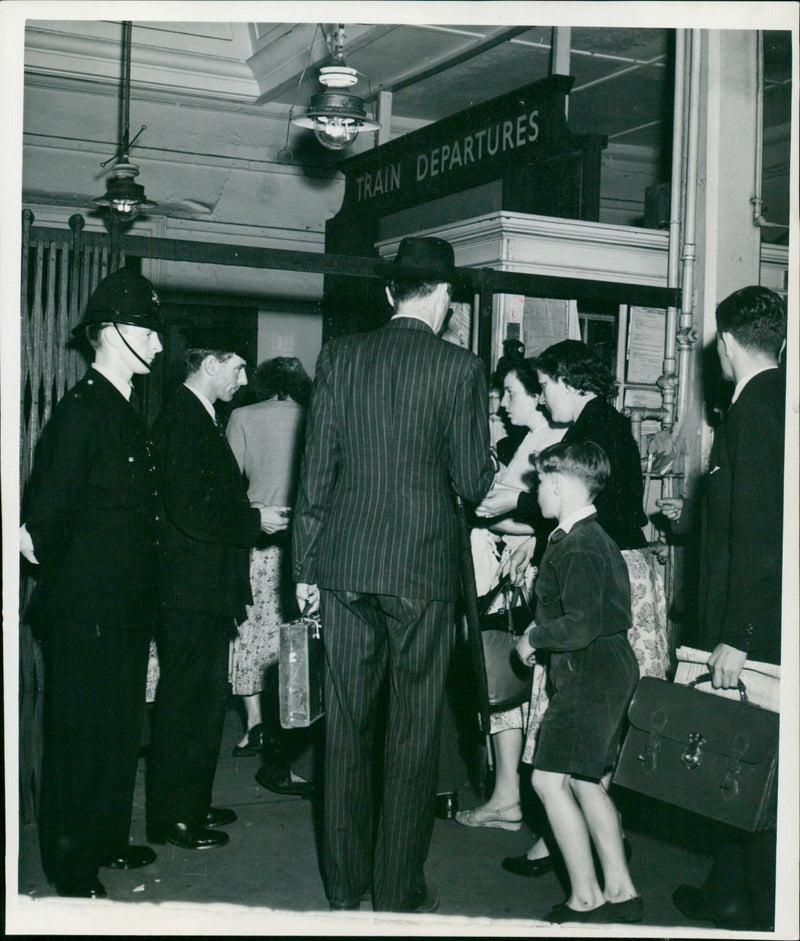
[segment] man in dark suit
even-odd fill
[[[160,671],[148,768],[147,795],[147,832],[150,843],[170,843],[186,849],[203,850],[228,843],[228,833],[217,828],[236,821],[233,810],[211,807],[212,788],[221,742],[227,693],[229,644],[252,599],[249,580],[249,550],[268,523],[267,509],[250,506],[244,481],[214,409],[215,401],[230,401],[238,388],[246,383],[245,360],[232,350],[231,340],[217,336],[208,341],[213,348],[195,348],[186,351],[187,378],[153,425],[153,441],[158,478],[161,528],[159,562],[161,616],[156,636]]]
[[[783,482],[785,419],[785,375],[778,362],[786,335],[786,311],[781,297],[766,288],[751,286],[732,293],[717,308],[717,349],[725,376],[735,384],[731,406],[712,447],[704,495],[701,543],[700,625],[704,649],[712,651],[708,664],[715,688],[735,688],[746,659],[780,664],[781,646],[781,580],[783,532]],[[677,909],[692,919],[714,921],[719,927],[771,930],[774,923],[775,866],[775,828],[751,834],[731,829],[730,836],[718,845],[710,873],[702,889],[681,885],[672,896]],[[675,501],[662,501],[668,516],[677,517]]]
[[[396,312],[388,324],[374,332],[332,340],[320,353],[308,422],[305,457],[294,521],[294,570],[300,607],[320,608],[326,654],[326,698],[327,730],[323,870],[331,909],[357,908],[363,893],[372,890],[375,910],[432,911],[437,901],[427,892],[423,870],[433,829],[441,706],[446,673],[455,637],[454,602],[459,592],[458,531],[453,493],[477,503],[491,483],[487,392],[482,363],[473,355],[436,337],[446,321],[455,269],[452,247],[441,239],[403,239],[395,262],[388,267],[387,297]],[[382,794],[373,794],[375,739],[379,691],[388,684]]]
[[[144,420],[131,403],[133,374],[147,374],[154,357],[162,348],[158,333],[163,329],[158,298],[147,278],[122,268],[99,283],[74,334],[85,337],[93,351],[93,364],[83,379],[61,399],[40,438],[24,502],[20,550],[41,569],[29,615],[41,645],[45,662],[44,749],[38,826],[43,870],[60,896],[103,898],[107,893],[98,878],[99,866],[131,870],[151,863],[157,856],[148,846],[128,845],[132,803],[144,711],[148,650],[157,615],[154,482]]]

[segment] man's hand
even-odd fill
[[[35,555],[33,541],[24,523],[20,528],[19,533],[19,551],[29,562],[38,565],[38,560]]]
[[[261,529],[268,534],[271,534],[288,529],[290,508],[289,506],[259,506],[259,510],[261,517]]]
[[[516,586],[524,586],[526,583],[526,575],[533,558],[536,546],[536,537],[532,536],[511,553],[508,563],[508,572],[511,583]]]
[[[516,509],[519,491],[508,487],[500,486],[492,486],[482,501],[475,509],[475,514],[480,517],[490,518],[503,515]]]
[[[709,670],[712,674],[712,687],[728,689],[737,687],[740,675],[747,657],[746,652],[724,644],[718,644],[712,653],[707,663]]]
[[[296,583],[296,597],[302,616],[317,614],[320,603],[320,596],[317,584]]]
[[[521,661],[528,666],[532,666],[535,662],[535,658],[536,650],[531,645],[529,641],[529,630],[519,637],[516,646],[516,651]]]
[[[676,521],[680,519],[683,510],[684,498],[675,497],[671,498],[665,498],[655,501],[657,506],[662,514],[672,521]]]

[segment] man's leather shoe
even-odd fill
[[[206,850],[225,845],[230,841],[227,832],[201,827],[193,827],[184,823],[177,823],[162,832],[148,826],[147,837],[149,842],[159,844],[169,843],[185,849],[198,850]]]
[[[151,864],[157,858],[155,852],[148,846],[130,845],[117,855],[107,857],[102,860],[100,866],[114,869],[127,870],[137,869]]]
[[[437,910],[439,905],[439,897],[428,890],[426,890],[424,894],[408,911],[412,913],[417,913],[424,914],[431,913]]]
[[[314,783],[305,781],[293,781],[289,769],[278,768],[268,764],[264,764],[258,770],[254,779],[264,788],[277,794],[298,796],[309,799],[315,792]]]
[[[435,817],[439,819],[452,820],[458,811],[458,807],[457,792],[448,792],[436,795],[434,809]]]
[[[723,904],[713,904],[706,899],[702,890],[688,885],[681,885],[674,890],[672,900],[675,907],[687,918],[694,921],[710,921],[717,927],[728,930],[743,930],[751,927],[751,919],[747,907],[737,900],[731,900]]]
[[[504,858],[502,862],[502,867],[509,872],[521,876],[534,878],[542,876],[552,871],[554,866],[551,856],[549,855],[535,859],[529,859],[525,853],[524,855]]]
[[[58,895],[64,897],[86,898],[97,899],[107,897],[106,889],[98,879],[95,879],[91,882],[86,884],[54,883],[55,890]]]
[[[214,828],[231,825],[238,820],[237,814],[232,809],[210,807],[205,819],[204,826],[208,828]]]
[[[360,900],[354,903],[344,902],[339,902],[329,901],[329,907],[331,911],[354,911],[360,909]]]

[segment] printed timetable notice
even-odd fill
[[[662,373],[664,353],[666,312],[664,309],[645,307],[630,307],[627,358],[627,383],[655,384]]]

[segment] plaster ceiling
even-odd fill
[[[372,105],[380,91],[392,91],[392,136],[440,119],[545,77],[549,73],[553,28],[525,26],[347,24],[345,28],[347,63],[361,74],[355,91]],[[234,109],[255,108],[276,112],[302,109],[319,87],[316,76],[330,56],[324,37],[336,24],[192,23],[136,23],[133,28],[132,71],[132,101],[161,93],[199,103],[214,100]],[[569,42],[568,70],[575,80],[569,99],[569,124],[575,133],[601,133],[626,144],[661,147],[671,121],[672,55],[674,29],[572,28]],[[38,21],[28,24],[25,67],[29,78],[46,76],[49,82],[79,81],[115,94],[119,77],[121,24],[107,21],[81,22]],[[788,120],[790,101],[790,45],[787,32],[765,34],[765,127]]]
[[[666,178],[671,151],[674,29],[575,27],[565,33],[549,27],[520,25],[346,24],[345,59],[360,75],[354,90],[374,113],[381,92],[391,92],[391,118],[380,139],[392,139],[548,76],[555,40],[568,43],[564,69],[575,79],[568,100],[568,122],[572,132],[606,134],[610,146],[642,148]],[[338,24],[214,22],[133,22],[131,63],[131,137],[145,121],[149,126],[132,155],[145,168],[149,159],[192,164],[191,189],[185,172],[170,176],[154,168],[142,174],[163,215],[206,216],[218,205],[231,169],[278,161],[289,138],[288,115],[301,113],[320,86],[317,80],[319,67],[330,63],[329,37]],[[80,121],[73,119],[78,96],[120,97],[122,23],[105,20],[27,22],[25,49],[26,115],[24,132],[27,166],[42,168],[25,194],[33,203],[90,206],[108,173],[99,162],[114,155],[118,133],[116,108],[98,100]],[[773,132],[785,139],[786,161],[777,169],[788,193],[788,126],[791,115],[791,45],[789,32],[765,32],[764,37],[764,138]],[[324,150],[308,132],[293,128],[290,148],[282,154],[313,183],[314,172],[330,175],[342,158],[375,145],[375,136],[363,133],[350,150],[341,153]],[[178,124],[187,108],[207,109],[205,120]],[[73,155],[68,161],[54,158],[59,150]],[[228,151],[218,150],[223,127]]]

